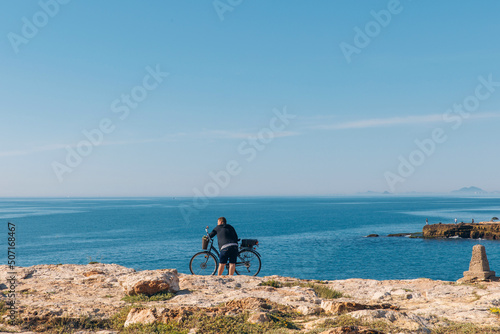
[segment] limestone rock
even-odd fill
[[[382,320],[395,325],[399,328],[411,331],[416,331],[422,333],[430,333],[431,331],[427,328],[428,324],[423,318],[416,315],[408,315],[405,313],[392,310],[384,310],[381,309],[377,310],[365,310],[357,311],[350,313],[352,317],[365,320],[371,322],[379,320]]]
[[[105,273],[103,271],[99,270],[90,270],[92,271],[85,272],[82,274],[86,277],[89,277],[95,275],[104,275]]]
[[[231,300],[226,303],[225,302],[225,307],[231,308],[235,308],[245,310],[266,310],[271,308],[271,307],[268,300],[261,298],[247,297],[249,298],[245,298],[236,300]]]
[[[302,305],[298,307],[297,306],[296,311],[297,311],[304,315],[315,315],[320,314],[323,309],[320,307],[314,306]]]
[[[338,314],[350,312],[358,310],[362,310],[367,308],[367,306],[365,305],[359,304],[352,302],[339,302],[327,301],[323,301],[321,304],[321,308],[327,313],[334,314]]]
[[[156,315],[153,309],[145,308],[132,308],[129,312],[127,318],[125,322],[124,327],[127,327],[133,324],[139,323],[142,324],[149,324],[154,323],[157,319]]]
[[[173,269],[165,269],[163,270],[155,270],[157,271],[148,270],[135,273],[125,276],[120,280],[120,284],[128,295],[144,294],[150,296],[160,292],[175,292],[179,291],[179,280],[177,270]]]
[[[380,291],[378,291],[374,293],[372,297],[372,300],[387,300],[391,298],[391,293],[386,291],[382,292]]]
[[[269,317],[268,316],[265,312],[258,312],[250,315],[249,319],[248,317],[248,322],[255,324],[265,323],[270,321]]]

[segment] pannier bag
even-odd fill
[[[256,239],[242,239],[241,243],[241,247],[249,248],[254,246],[258,244],[258,240]]]

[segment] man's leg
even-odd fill
[[[226,264],[220,263],[219,262],[218,273],[219,276],[223,274]],[[234,270],[233,271],[234,273]]]
[[[235,266],[237,258],[238,252],[238,248],[233,246],[234,247],[230,247],[229,262],[229,267],[228,272],[229,270],[229,275],[231,276],[234,274],[235,270]]]

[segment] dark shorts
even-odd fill
[[[220,251],[220,259],[219,263],[224,264],[226,264],[229,259],[229,263],[236,263],[237,256],[238,252],[238,246],[230,246],[226,248],[225,248]]]

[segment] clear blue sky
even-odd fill
[[[498,135],[500,92],[500,26],[498,1],[467,2],[410,0],[394,1],[262,1],[110,1],[45,0],[39,1],[3,1],[0,5],[0,196],[193,196],[212,182],[211,174],[226,170],[228,162],[236,163],[228,180],[221,176],[217,190],[208,186],[207,191],[221,195],[315,195],[348,194],[371,190],[401,193],[411,191],[445,192],[473,184],[489,191],[500,190]],[[84,131],[93,131],[96,145],[86,146]],[[469,114],[446,110],[468,102]],[[284,112],[296,116],[283,122],[275,114]],[[428,140],[427,153],[414,142]],[[86,153],[67,161],[70,151]],[[435,130],[440,131],[438,143],[432,137]],[[401,167],[401,157],[413,166]],[[263,139],[248,139],[261,133]]]

